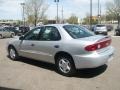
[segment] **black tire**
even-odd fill
[[[1,34],[0,37],[1,40],[3,38]]]
[[[119,32],[117,31],[115,31],[115,36],[120,36]]]
[[[108,35],[107,31],[105,34],[106,35]]]
[[[8,53],[10,58],[13,60],[17,60],[19,57],[19,56],[15,48],[11,46],[8,48]],[[11,54],[14,53],[14,55]]]
[[[12,32],[11,37],[12,38],[15,36]]]
[[[76,69],[72,58],[68,56],[59,56],[56,61],[56,66],[59,73],[65,76],[68,76],[69,77],[74,75],[76,71]],[[65,62],[69,62],[68,67],[69,65],[70,70],[69,70],[65,72],[63,71],[61,67],[63,66],[60,66],[61,60],[63,60],[62,59],[67,61]]]
[[[117,36],[117,32],[115,30],[114,36]]]

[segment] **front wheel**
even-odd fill
[[[11,34],[11,38],[12,38],[16,35],[13,34]]]
[[[59,73],[65,76],[72,76],[75,72],[76,71],[73,60],[71,59],[73,58],[68,57],[64,56],[66,57],[63,56],[62,56],[58,57],[58,58],[56,62],[56,65]]]
[[[16,50],[14,49],[16,48],[10,47],[8,51],[9,55],[9,57],[13,60],[17,60],[18,58],[18,54]]]

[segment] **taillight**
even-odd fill
[[[94,44],[86,46],[85,49],[87,51],[93,51],[104,48],[110,45],[111,43],[111,39],[106,39],[108,40],[104,40],[97,42]]]

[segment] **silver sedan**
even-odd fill
[[[35,28],[29,32],[17,39],[10,41],[7,48],[10,58],[14,60],[17,60],[20,56],[42,61],[50,63],[55,64],[57,68],[59,73],[66,76],[70,76],[74,74],[76,70],[76,69],[91,68],[95,68],[103,65],[107,63],[112,59],[114,53],[114,49],[111,45],[111,38],[107,36],[98,35],[94,35],[93,33],[86,29],[82,27],[77,25],[61,24],[55,24],[51,25],[47,25]]]
[[[1,28],[0,31],[0,40],[2,38],[6,38],[11,37],[12,39],[15,35],[15,33],[6,29]]]

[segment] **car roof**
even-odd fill
[[[37,27],[48,26],[53,26],[58,27],[62,27],[66,25],[75,25],[73,24],[49,24],[45,25],[42,25]]]
[[[107,25],[101,24],[96,24],[99,26],[105,26]]]

